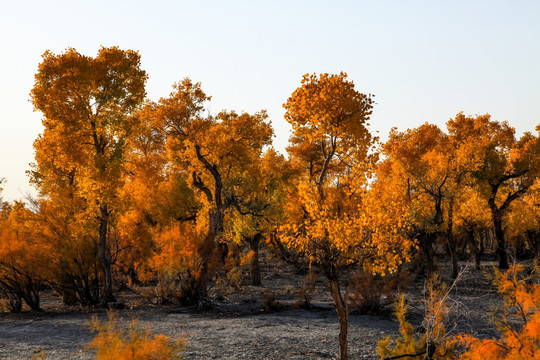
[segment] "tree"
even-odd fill
[[[449,135],[445,148],[440,149],[445,155],[448,175],[447,206],[447,219],[446,234],[447,246],[451,256],[452,268],[452,276],[455,280],[458,275],[458,266],[457,261],[458,257],[457,250],[458,242],[455,236],[455,214],[461,203],[470,199],[471,191],[471,186],[473,186],[473,173],[478,170],[482,163],[480,158],[474,155],[474,151],[470,151],[475,147],[475,143],[463,143],[454,136]],[[476,260],[479,267],[480,256],[478,256]],[[465,222],[473,219],[468,218]]]
[[[455,136],[446,134],[436,125],[426,123],[416,128],[399,133],[395,128],[391,131],[389,139],[383,146],[383,152],[385,159],[378,172],[377,182],[386,182],[388,187],[399,186],[409,203],[409,213],[415,224],[415,235],[426,258],[428,274],[432,273],[434,268],[433,245],[439,238],[446,238],[446,247],[450,253],[452,265],[452,274],[454,278],[458,275],[457,252],[457,242],[454,236],[455,212],[467,188],[472,185],[472,174],[479,169],[481,162],[478,155],[473,151],[475,144],[471,142],[463,142]]]
[[[271,144],[273,131],[267,120],[267,114],[263,111],[252,115],[246,113],[238,114],[233,111],[223,111],[214,116],[204,114],[204,105],[210,98],[203,92],[199,83],[194,84],[187,78],[174,86],[174,90],[168,98],[161,99],[154,112],[150,115],[166,135],[166,144],[171,162],[178,170],[178,176],[182,177],[189,176],[189,184],[196,192],[201,208],[197,216],[197,226],[204,235],[197,247],[196,253],[200,260],[200,267],[193,272],[194,299],[206,297],[206,281],[216,250],[222,251],[220,257],[224,257],[227,250],[226,245],[218,246],[224,230],[224,221],[226,212],[239,205],[243,200],[239,189],[242,179],[242,173],[252,161],[259,159],[263,148]]]
[[[128,281],[139,282],[140,276],[147,277],[146,270],[154,267],[150,264],[157,248],[155,241],[168,226],[189,219],[193,219],[197,206],[193,193],[184,179],[179,179],[171,173],[168,156],[165,147],[165,134],[149,120],[149,112],[155,111],[152,103],[148,102],[130,118],[132,124],[131,131],[126,141],[125,168],[123,185],[120,194],[123,210],[118,220],[121,246],[125,250],[120,254],[117,267],[129,277]]]
[[[242,200],[236,204],[235,209],[231,215],[227,232],[232,241],[238,244],[247,243],[249,247],[248,258],[250,263],[251,285],[256,286],[262,286],[259,265],[259,247],[262,240],[271,236],[279,226],[283,218],[283,210],[287,187],[293,175],[287,160],[272,148],[261,154],[261,159],[254,159],[248,164],[248,168],[241,174],[242,178],[238,182],[237,192]]]
[[[459,142],[463,144],[476,144],[470,147],[468,156],[477,158],[481,161],[481,165],[473,174],[480,191],[489,206],[497,244],[497,252],[500,269],[509,269],[503,223],[513,201],[524,196],[538,177],[540,169],[540,141],[537,137],[527,132],[517,141],[515,137],[515,129],[505,122],[492,121],[489,114],[473,117],[467,117],[461,113],[447,123],[450,134]]]
[[[382,146],[382,152],[385,157],[377,172],[377,184],[386,189],[399,189],[402,197],[408,204],[407,211],[413,225],[412,237],[418,240],[420,248],[425,256],[428,275],[434,271],[434,262],[433,245],[443,233],[445,219],[444,214],[444,202],[448,195],[450,179],[450,155],[448,151],[448,137],[436,125],[426,124],[419,127],[402,132],[392,129],[388,141]]]
[[[98,258],[103,272],[103,293],[101,299],[104,305],[115,300],[113,293],[112,265],[113,261],[111,250],[110,237],[116,209],[117,196],[121,183],[124,159],[125,139],[130,130],[128,115],[138,108],[145,95],[146,73],[140,69],[140,56],[136,51],[102,47],[95,58],[85,56],[71,48],[59,55],[46,51],[36,74],[31,96],[35,109],[43,113],[44,132],[35,142],[36,153],[44,151],[36,156],[37,163],[34,172],[35,180],[44,196],[57,179],[48,170],[55,167],[64,176],[76,176],[77,182],[74,190],[77,195],[85,200],[85,213],[96,221],[98,244]],[[52,164],[46,155],[50,150],[57,155]]]
[[[66,165],[64,161],[65,156],[61,147],[57,146],[57,137],[49,136],[46,128],[44,132],[34,143],[35,153],[35,163],[31,165],[33,170],[29,171],[30,181],[39,191],[41,196],[37,199],[32,200],[40,237],[43,243],[49,244],[54,249],[53,258],[54,269],[51,283],[62,295],[64,303],[68,305],[74,305],[77,301],[84,305],[94,305],[100,303],[102,278],[96,268],[100,266],[98,256],[98,245],[96,240],[95,217],[86,213],[87,201],[82,193],[78,191],[81,173],[76,171],[76,165]]]
[[[402,260],[402,256],[409,243],[399,235],[399,217],[390,221],[372,206],[374,199],[364,196],[367,190],[367,178],[377,156],[371,152],[375,140],[366,127],[372,111],[372,97],[355,91],[353,82],[347,80],[347,74],[304,75],[301,86],[296,89],[284,105],[286,110],[285,119],[294,127],[289,150],[294,164],[305,169],[304,174],[298,179],[294,201],[290,201],[286,222],[281,231],[284,241],[288,246],[304,253],[313,265],[318,266],[328,280],[331,295],[338,315],[340,327],[339,340],[341,359],[348,359],[347,340],[348,310],[346,297],[341,294],[341,278],[348,267],[369,262],[372,271],[393,268]]]
[[[100,303],[102,292],[102,277],[99,260],[97,256],[98,250],[98,245],[96,237],[96,223],[94,218],[88,218],[84,210],[84,201],[80,198],[63,197],[55,193],[53,198],[42,198],[32,200],[33,221],[37,237],[43,245],[55,250],[49,254],[52,269],[48,284],[61,294],[66,305],[74,305],[78,302],[82,305],[95,305]]]
[[[463,189],[461,196],[458,200],[455,213],[457,233],[461,235],[473,256],[476,268],[480,270],[481,257],[484,251],[484,241],[488,232],[491,227],[490,211],[485,202],[474,188],[468,186]]]
[[[524,255],[534,259],[540,254],[540,179],[537,179],[528,192],[523,198],[518,199],[512,204],[507,222],[507,232],[510,240],[513,241],[512,245],[516,248],[516,255]]]

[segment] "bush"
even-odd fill
[[[404,358],[418,360],[430,359],[449,360],[456,358],[454,351],[454,343],[450,340],[445,325],[449,311],[447,302],[449,292],[446,288],[445,284],[441,282],[440,277],[434,276],[428,281],[428,297],[425,301],[426,309],[426,313],[422,325],[422,329],[421,333],[417,333],[411,324],[406,320],[407,308],[404,294],[400,295],[395,303],[396,315],[400,325],[399,329],[401,336],[395,340],[394,349],[389,348],[393,340],[389,337],[378,342],[377,351],[383,360]]]
[[[35,232],[35,227],[32,221],[32,214],[22,203],[16,202],[11,206],[5,205],[0,208],[0,306],[12,312],[21,312],[23,301],[34,311],[40,311],[40,293],[50,272],[51,252],[48,245],[38,241]]]
[[[315,283],[317,275],[312,269],[310,269],[306,278],[304,285],[300,287],[297,297],[297,299],[294,303],[292,307],[294,309],[303,308],[308,310],[311,306],[311,301],[313,297],[313,293],[315,289]]]
[[[265,312],[272,313],[270,312],[280,311],[284,308],[282,304],[278,301],[276,297],[272,291],[268,289],[264,291],[262,298],[262,302]]]
[[[466,348],[466,352],[460,357],[465,360],[478,360],[485,359],[502,360],[511,359],[515,360],[538,359],[540,352],[540,300],[539,267],[537,263],[533,268],[528,270],[524,266],[514,265],[506,273],[495,269],[494,283],[505,302],[502,308],[494,317],[500,333],[500,339],[478,339],[471,335],[462,335],[457,338],[457,342]]]
[[[156,286],[145,295],[151,302],[161,304],[175,301],[182,305],[197,305],[200,301],[197,287],[201,274],[201,260],[197,253],[197,249],[201,240],[201,235],[193,224],[184,223],[180,224],[173,224],[160,230],[155,237],[155,247],[154,252],[145,265],[140,267],[140,280],[151,285],[157,281]]]
[[[109,318],[106,323],[102,323],[96,318],[92,321],[91,326],[92,330],[99,333],[89,345],[90,348],[96,351],[96,360],[172,360],[181,359],[180,352],[185,348],[185,342],[181,338],[172,343],[169,338],[161,334],[157,335],[153,335],[148,329],[141,329],[135,320],[131,322],[127,330],[123,330],[119,325],[114,313],[109,312]]]
[[[374,275],[369,272],[357,272],[353,277],[350,284],[349,306],[353,308],[360,314],[381,314],[387,312],[390,305],[394,303],[395,299],[395,291],[402,291],[407,285],[408,281],[407,276],[403,273],[398,273],[391,275]]]

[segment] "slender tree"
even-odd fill
[[[348,359],[347,333],[348,321],[347,290],[342,294],[343,277],[350,266],[369,264],[371,272],[395,267],[402,260],[409,243],[400,236],[401,218],[386,204],[375,205],[374,197],[365,196],[367,189],[367,179],[376,157],[371,151],[375,141],[366,126],[372,111],[372,97],[355,91],[353,82],[347,80],[347,74],[304,75],[301,86],[295,90],[284,106],[286,110],[285,118],[293,126],[293,133],[288,150],[295,159],[290,160],[295,164],[305,169],[290,197],[286,223],[281,230],[284,241],[288,246],[304,253],[314,265],[318,267],[329,281],[329,288],[338,316],[340,326],[339,341],[341,359]],[[388,221],[393,214],[398,216]]]

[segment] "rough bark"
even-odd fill
[[[540,231],[536,230],[527,230],[526,233],[527,240],[529,244],[530,252],[529,258],[533,259],[538,257],[539,256],[540,248]]]
[[[194,301],[199,302],[207,296],[207,290],[206,285],[209,269],[209,262],[211,261],[211,257],[216,247],[216,239],[223,230],[224,212],[219,209],[209,212],[209,225],[208,230],[201,245],[198,247],[197,252],[201,260],[201,266],[195,277],[193,293],[193,297]]]
[[[340,360],[348,360],[348,344],[347,340],[348,332],[348,307],[346,302],[343,298],[340,291],[338,279],[329,279],[329,283],[331,295],[338,315],[340,330],[338,338],[339,342],[340,352]]]
[[[428,277],[432,275],[435,269],[433,245],[439,236],[441,231],[438,230],[434,232],[430,232],[422,231],[419,237],[420,239],[420,246],[426,257],[426,261],[427,273]],[[444,221],[443,211],[442,206],[442,195],[438,194],[440,195],[434,197],[435,203],[435,214],[433,220],[433,224],[437,229]]]
[[[108,239],[109,212],[106,204],[100,207],[100,226],[99,233],[98,254],[98,258],[103,271],[103,292],[101,302],[103,306],[107,307],[109,302],[116,302],[113,292],[112,265],[112,256]]]
[[[511,191],[507,194],[505,199],[499,207],[497,205],[495,200],[499,191],[500,187],[505,181],[517,178],[525,174],[530,170],[525,170],[524,172],[507,175],[504,176],[497,181],[493,183],[490,180],[491,191],[491,195],[488,200],[488,204],[491,211],[493,226],[497,243],[497,252],[499,263],[499,269],[509,269],[507,250],[506,252],[506,244],[502,222],[507,210],[512,202],[521,196],[526,193],[531,184],[527,185],[522,184],[520,188],[514,192]]]
[[[77,294],[75,286],[72,280],[71,282],[67,275],[63,275],[62,284],[61,282],[62,295],[62,299],[64,304],[68,306],[72,306],[77,304],[78,299],[77,298]]]
[[[224,213],[227,206],[223,201],[223,184],[220,173],[216,165],[209,162],[202,153],[199,145],[195,145],[197,159],[212,176],[214,181],[213,191],[206,185],[196,171],[192,172],[193,185],[203,193],[206,197],[208,202],[215,204],[215,209],[209,212],[209,221],[208,230],[202,243],[197,250],[199,256],[202,264],[195,283],[194,294],[198,301],[207,296],[206,288],[206,284],[209,268],[209,262],[216,246],[216,240],[223,230]]]

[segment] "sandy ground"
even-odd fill
[[[231,316],[199,314],[166,313],[160,310],[154,311],[124,311],[118,314],[125,319],[137,317],[141,325],[148,326],[154,331],[174,338],[180,335],[186,337],[188,341],[184,359],[326,359],[334,358],[338,355],[336,339],[338,331],[337,320],[333,311],[320,310],[316,311],[298,310],[267,314]],[[4,319],[0,324],[0,359],[31,359],[33,355],[43,350],[47,359],[92,359],[92,352],[85,346],[94,337],[87,326],[92,314],[75,314],[48,315],[40,316],[33,319]],[[398,325],[390,319],[373,316],[351,316],[349,327],[349,342],[351,358],[376,358],[375,350],[376,342],[382,337],[396,333]],[[105,319],[105,314],[99,317]]]
[[[173,306],[154,306],[143,302],[132,294],[119,295],[129,308],[115,312],[125,325],[132,319],[138,319],[142,327],[149,327],[154,333],[162,333],[174,339],[182,335],[187,341],[184,359],[335,359],[339,354],[337,342],[338,328],[337,317],[322,280],[318,282],[313,298],[314,309],[292,309],[288,308],[295,300],[298,283],[302,282],[304,278],[283,272],[263,278],[266,288],[248,287],[229,293],[222,298],[214,298],[210,310],[200,314],[193,309]],[[44,313],[0,314],[0,359],[31,359],[41,353],[48,359],[93,359],[93,353],[87,346],[95,334],[90,331],[89,322],[95,316],[104,321],[107,317],[106,311],[98,309],[76,309],[63,307],[58,298],[46,292],[43,298]],[[466,331],[481,336],[493,335],[493,327],[489,320],[488,309],[500,302],[484,276],[473,269],[450,294],[454,313],[449,320],[453,332]],[[381,315],[359,315],[352,312],[349,319],[349,350],[351,359],[379,359],[375,352],[377,341],[387,336],[398,335],[398,325],[391,314]],[[422,285],[411,285],[408,296],[411,300],[411,321],[419,325],[424,311],[421,305]],[[270,287],[286,310],[269,313],[265,312],[261,301],[263,292]]]

